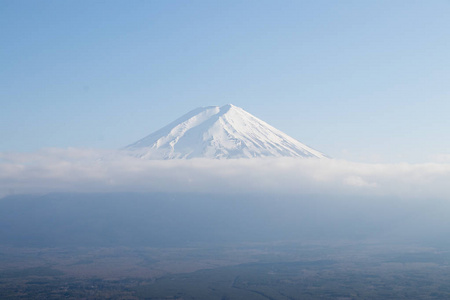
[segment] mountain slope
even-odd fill
[[[214,106],[198,108],[188,113],[170,124],[125,148],[136,156],[148,159],[180,159],[201,157],[210,158],[240,158],[263,157],[309,157],[324,158],[323,154],[303,144],[238,107],[230,104],[220,107]]]

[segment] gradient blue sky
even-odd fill
[[[368,162],[423,162],[446,158],[450,151],[450,1],[163,1],[42,1],[0,0],[0,151],[19,152],[51,147],[120,148],[156,130],[196,107],[233,103],[306,144],[333,157]]]

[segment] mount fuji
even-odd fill
[[[122,149],[128,151],[133,155],[145,159],[178,159],[203,158],[225,159],[238,158],[271,157],[302,157],[325,158],[325,155],[305,145],[240,108],[229,104],[221,107],[215,106],[204,107],[195,109],[159,130]]]

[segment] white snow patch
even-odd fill
[[[230,104],[221,107],[213,106],[195,109],[167,126],[128,146],[124,149],[134,156],[147,159],[173,159],[196,158],[214,158],[218,159],[268,157],[305,157],[324,158],[325,155],[303,144],[238,107]]]

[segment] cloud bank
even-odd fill
[[[450,196],[450,164],[439,163],[417,164],[372,164],[356,163],[342,160],[324,159],[275,158],[219,160],[202,159],[161,161],[155,160],[142,160],[117,151],[108,151],[68,148],[70,149],[45,149],[35,153],[0,153],[0,197],[11,194],[65,192],[187,192],[214,193],[256,193],[305,194],[362,195],[433,198],[445,198]]]

